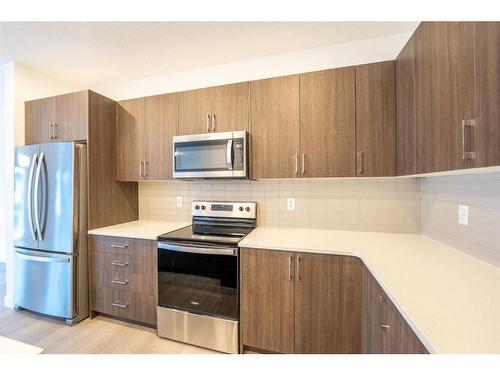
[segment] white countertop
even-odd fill
[[[148,220],[138,220],[130,222],[91,230],[88,231],[88,234],[107,236],[122,237],[143,239],[152,240],[156,240],[159,235],[182,228],[191,224],[190,222],[172,222]]]
[[[362,260],[431,353],[500,353],[500,268],[494,266],[422,235],[364,232],[335,231],[307,229],[258,227],[238,244],[242,247],[358,256]]]

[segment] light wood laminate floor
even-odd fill
[[[70,354],[110,354],[114,353],[127,354],[208,354],[217,352],[165,339],[159,338],[156,334],[156,330],[142,326],[116,320],[107,317],[99,316],[91,320],[87,319],[73,327],[66,326],[62,321],[25,311],[15,312],[11,309],[3,307],[3,300],[4,290],[0,290],[1,301],[0,306],[0,336],[9,338],[43,348],[45,353]],[[5,268],[0,265],[0,289],[5,286]]]

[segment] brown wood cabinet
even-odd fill
[[[475,22],[475,98],[477,146],[477,154],[476,167],[482,167],[500,165],[500,54],[500,22]]]
[[[156,255],[156,241],[91,235],[89,239],[90,263],[90,284],[91,288],[90,302],[92,311],[115,316],[151,325],[156,325],[157,286]]]
[[[238,83],[188,91],[179,93],[179,135],[185,135],[201,133],[248,130],[249,116],[249,86],[248,82]]]
[[[299,121],[300,117],[299,108],[299,75],[290,76],[254,81],[250,83],[250,93],[251,103],[250,110],[251,124],[250,151],[251,165],[251,178],[276,178],[299,177]]]
[[[394,61],[383,62],[356,66],[356,162],[357,176],[367,177],[372,176],[392,176],[396,174],[396,130],[395,123],[396,119],[395,106],[395,68]]]
[[[240,311],[241,339],[244,346],[282,353],[294,353],[294,297],[295,283],[292,268],[294,264],[294,253],[253,249],[242,249],[240,253]]]
[[[25,144],[31,144],[52,142],[69,141],[87,140],[88,135],[89,97],[89,90],[77,92],[25,102]]]
[[[243,346],[259,350],[284,353],[359,353],[361,349],[361,317],[362,269],[359,260],[347,257],[313,254],[283,252],[257,249],[241,249],[241,311],[240,315],[242,342]]]
[[[144,117],[144,98],[139,98],[122,101],[117,103],[116,128],[116,178],[120,181],[137,181],[143,178],[144,171],[143,160],[143,137],[145,132]]]
[[[397,175],[410,175],[416,173],[416,137],[415,114],[415,66],[414,37],[412,36],[397,57],[395,61],[396,77],[396,129],[397,139]]]
[[[300,75],[300,148],[299,153],[301,157],[299,175],[303,177],[344,177],[355,176],[355,100],[355,67],[349,67],[308,73]]]
[[[117,104],[117,152],[116,169],[117,179],[123,181],[156,180],[172,179],[172,137],[177,134],[177,94],[165,94],[155,96],[133,99],[122,101]]]
[[[428,351],[399,312],[393,303],[387,296],[381,287],[365,266],[363,269],[363,308],[362,331],[362,353],[367,354],[427,354]]]
[[[416,137],[416,165],[417,173],[432,172],[468,168],[476,165],[474,157],[468,158],[466,152],[475,151],[474,131],[464,121],[474,119],[474,24],[466,22],[422,22],[415,33],[415,115]]]

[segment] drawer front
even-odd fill
[[[156,270],[154,258],[148,256],[144,257],[131,256],[120,254],[97,252],[91,252],[91,273],[93,281],[97,286],[103,286],[120,289],[132,292],[152,295],[156,295],[156,286],[154,283]]]
[[[157,246],[156,241],[119,237],[99,236],[91,235],[89,239],[89,250],[97,252],[103,252],[126,255],[141,256],[152,256],[155,254]]]
[[[156,325],[156,304],[153,296],[149,295],[128,292],[120,289],[96,286],[98,287],[93,288],[94,296],[92,310],[119,317],[127,319],[152,325]]]

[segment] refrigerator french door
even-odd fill
[[[73,142],[60,142],[17,147],[15,155],[14,238],[14,303],[16,308],[23,308],[40,313],[66,319],[67,323],[72,324],[87,317],[89,310],[88,304],[87,243],[86,239],[87,223],[87,190],[86,145]]]

